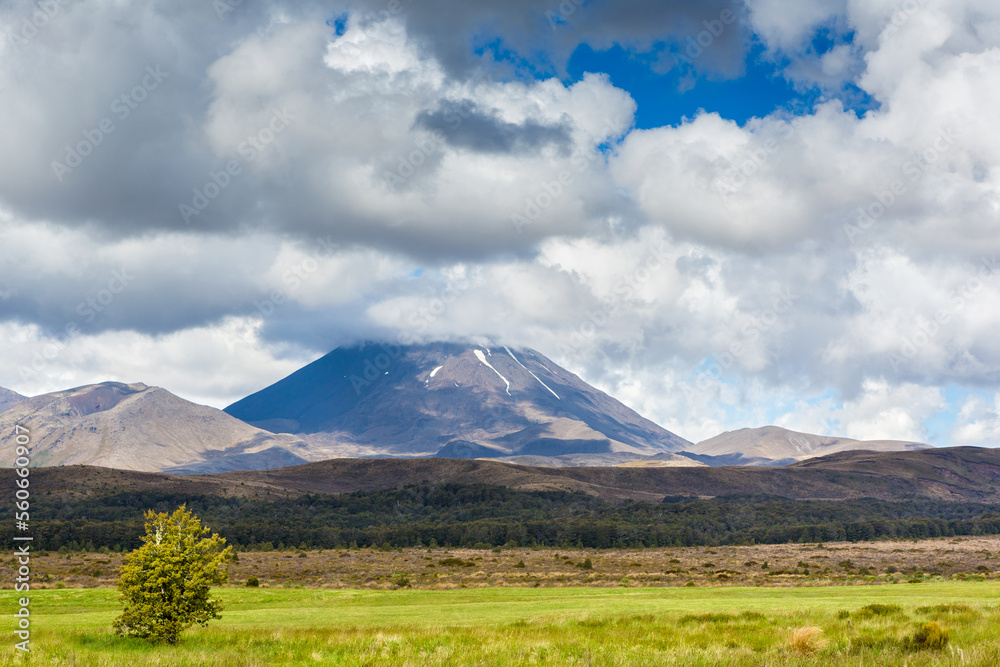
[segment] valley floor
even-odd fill
[[[953,580],[1000,579],[1000,536],[873,542],[605,550],[550,548],[476,549],[415,548],[395,550],[364,549],[290,550],[240,553],[231,570],[231,585],[241,585],[254,575],[264,588],[443,589],[489,587],[522,587],[767,586],[812,586]],[[113,553],[53,553],[32,555],[33,586],[44,588],[113,587],[122,555]],[[2,560],[1,580],[5,588],[11,588],[16,564],[12,557]]]
[[[176,646],[151,646],[139,640],[123,640],[110,634],[110,623],[118,611],[115,590],[108,588],[32,591],[32,655],[21,655],[9,644],[0,650],[0,665],[35,665],[106,667],[317,665],[589,665],[593,666],[684,665],[745,667],[877,665],[881,666],[1000,665],[1000,582],[975,580],[833,587],[521,588],[490,588],[455,590],[324,590],[300,588],[224,588],[217,591],[224,604],[223,617],[204,628],[191,628]],[[920,627],[932,622],[948,631],[948,644],[934,648],[918,641]],[[8,590],[0,593],[1,604],[12,610],[16,593]]]

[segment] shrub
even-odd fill
[[[899,605],[891,604],[868,604],[853,614],[857,617],[889,616],[903,613],[903,609]]]
[[[255,587],[253,588],[259,587],[260,583],[258,578],[255,576],[250,576],[247,580],[245,584],[246,587]]]
[[[589,570],[593,569],[593,565],[591,559],[587,557],[583,562],[578,564],[577,567],[584,569]]]
[[[918,607],[915,611],[919,614],[942,613],[976,613],[970,606],[963,604],[938,604],[940,605]]]
[[[912,639],[915,646],[925,649],[938,650],[942,649],[948,642],[948,630],[935,621],[930,621],[919,626]]]
[[[512,567],[517,568],[525,568],[526,566],[523,560],[520,560]]]
[[[411,584],[409,577],[404,574],[394,574],[390,580],[392,584],[399,588],[405,588],[410,586]]]
[[[810,655],[824,648],[828,644],[827,640],[823,637],[823,632],[821,628],[814,626],[803,626],[792,631],[788,640],[788,645],[791,650],[802,655]]]

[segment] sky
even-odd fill
[[[490,340],[532,347],[680,436],[696,442],[726,430],[773,424],[796,430],[864,439],[909,439],[939,445],[1000,445],[1000,130],[1000,5],[993,0],[485,0],[209,1],[12,0],[0,7],[0,385],[30,396],[108,379],[161,386],[188,399],[220,408],[275,381],[338,346],[365,340]]]

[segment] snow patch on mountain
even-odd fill
[[[505,383],[506,387],[506,394],[511,395],[509,390],[510,386],[510,382],[486,360],[486,357],[481,350],[475,348],[474,353],[481,363],[485,365],[495,372]]]
[[[554,396],[559,400],[561,400],[559,396],[547,385],[542,381],[531,371],[521,363],[511,351],[507,346],[503,346],[507,352],[509,356],[530,374],[546,389]]]

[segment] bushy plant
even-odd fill
[[[913,642],[917,647],[926,649],[939,650],[943,648],[948,643],[949,637],[948,630],[935,621],[930,621],[919,626],[913,637]]]
[[[171,515],[149,511],[145,515],[146,534],[142,537],[143,545],[125,556],[117,586],[124,606],[122,614],[113,621],[113,629],[118,635],[176,644],[183,630],[195,623],[205,625],[212,619],[220,618],[221,604],[219,600],[210,598],[210,587],[228,582],[228,563],[233,547],[224,547],[225,540],[202,526],[201,522],[182,505]]]

